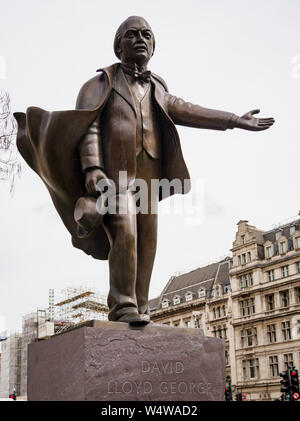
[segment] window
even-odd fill
[[[280,253],[286,253],[287,249],[286,244],[286,242],[281,242],[280,245]]]
[[[162,301],[162,308],[167,308],[169,305],[169,300],[165,299]]]
[[[246,264],[246,254],[242,254],[242,264]]]
[[[275,307],[274,298],[274,294],[269,294],[267,295],[266,296],[266,307],[267,311],[270,311],[274,309]]]
[[[284,369],[287,370],[289,370],[287,369],[294,366],[293,355],[294,354],[290,353],[288,354],[284,354]]]
[[[275,279],[275,275],[274,270],[269,270],[271,271],[267,271],[268,279],[269,282],[273,281]]]
[[[300,287],[296,287],[298,288],[295,288],[295,295],[296,303],[300,303]]]
[[[227,339],[227,329],[226,325],[223,325],[223,338],[226,339]]]
[[[299,273],[300,273],[300,262],[296,262],[296,272]]]
[[[223,316],[225,317],[226,315],[226,309],[224,304],[222,307]]]
[[[266,247],[266,256],[267,258],[271,258],[272,256],[272,248],[273,247],[270,246]]]
[[[220,295],[220,291],[218,286],[216,289],[216,297],[219,297]]]
[[[247,346],[250,346],[257,345],[257,333],[256,328],[249,328],[247,329],[246,330]]]
[[[249,377],[250,379],[253,378],[259,377],[259,361],[256,357],[256,359],[249,359],[248,362],[248,367]]]
[[[217,317],[220,318],[221,316],[221,308],[219,305],[217,308]]]
[[[288,307],[289,305],[289,291],[287,290],[285,290],[280,292],[281,302],[281,307]]]
[[[300,320],[297,320],[297,335],[299,338],[300,334]]]
[[[202,329],[202,322],[200,318],[196,318],[194,322],[194,327],[197,328]]]
[[[246,288],[252,286],[253,286],[253,274],[252,272],[250,273],[239,277],[240,287],[241,289]]]
[[[213,308],[213,317],[215,320],[217,316],[216,315],[216,308]]]
[[[276,325],[274,324],[270,324],[272,325],[267,325],[267,332],[268,342],[271,343],[275,343],[276,341]]]
[[[295,240],[295,245],[297,249],[300,248],[300,237],[296,237]]]
[[[229,365],[229,355],[227,350],[225,350],[225,364],[228,365]]]
[[[242,363],[243,379],[245,380],[247,377],[246,364],[246,360],[243,360]]]
[[[241,255],[238,255],[238,264],[241,265]]]
[[[185,322],[185,326],[189,328],[190,326],[191,328],[191,321],[190,320],[186,320]]]
[[[173,304],[175,305],[180,304],[181,300],[180,296],[175,296],[173,299]]]
[[[242,301],[240,301],[240,312],[241,316],[243,316],[250,315],[255,313],[255,305],[254,298],[250,298]]]
[[[289,276],[289,266],[287,265],[282,267],[281,266],[282,276],[282,277],[286,277]]]
[[[199,288],[198,295],[199,298],[205,297],[206,293],[205,295],[205,289],[201,288],[200,290]]]
[[[243,328],[240,332],[240,339],[241,347],[243,348],[245,344],[245,332]]]
[[[275,377],[279,376],[278,358],[278,356],[270,356],[269,359],[270,375],[271,377]]]
[[[177,327],[181,326],[180,325],[180,321],[176,321],[175,323],[174,321],[174,326]]]
[[[214,326],[212,332],[214,337],[217,337],[217,331],[216,326]]]
[[[246,241],[245,239],[245,235],[242,235],[241,238],[243,246],[244,245]]]
[[[190,292],[188,292],[185,296],[186,301],[192,301],[193,299],[193,294]]]
[[[281,323],[282,331],[282,338],[285,342],[285,340],[290,340],[291,338],[290,321],[286,321]]]
[[[248,262],[251,262],[251,252],[247,252],[248,260]]]
[[[222,330],[221,326],[218,326],[217,331],[217,336],[220,338],[224,337],[222,335]]]

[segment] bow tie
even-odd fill
[[[123,71],[128,74],[136,80],[138,80],[146,83],[150,81],[151,71],[147,70],[144,71],[139,69],[137,65],[136,64],[132,65],[130,65],[122,64],[121,66]]]

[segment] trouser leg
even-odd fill
[[[149,314],[148,301],[150,281],[155,257],[157,241],[157,214],[148,215],[138,214],[137,219],[138,238],[137,247],[137,260],[138,258],[137,266],[136,293],[138,309],[139,313],[144,314],[144,313]]]
[[[109,239],[111,248],[109,254],[110,288],[108,296],[109,320],[118,320],[122,315],[133,312],[137,313],[137,306],[135,289],[136,283],[137,242],[137,233],[135,209],[135,201],[134,203],[132,192],[128,192],[117,196],[118,201],[122,195],[123,200],[126,194],[126,198],[128,205],[128,213],[124,214],[109,214],[104,217],[104,227]]]
[[[158,159],[154,159],[148,155],[144,149],[139,155],[137,159],[137,177],[145,181],[147,185],[147,191],[141,194],[140,201],[147,200],[147,206],[143,206],[140,202],[140,208],[147,213],[137,213],[137,230],[138,234],[137,241],[137,266],[136,293],[138,308],[140,314],[149,314],[148,301],[150,281],[156,253],[157,239],[157,227],[158,217],[157,219],[159,191],[151,190],[151,180],[160,178],[161,168],[161,161]]]

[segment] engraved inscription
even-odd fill
[[[189,395],[202,394],[207,394],[214,389],[212,383],[198,382],[188,382],[180,380],[180,374],[184,373],[184,363],[181,361],[159,361],[161,362],[146,360],[141,361],[141,372],[144,377],[146,374],[159,376],[160,380],[156,382],[147,380],[148,381],[135,381],[131,380],[119,381],[112,381],[108,382],[108,388],[107,390],[109,394],[141,395],[148,395],[154,391],[154,389],[164,395],[175,394]],[[167,375],[179,376],[177,381],[164,381],[163,378]]]

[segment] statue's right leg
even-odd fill
[[[117,195],[117,204],[124,199],[127,201],[127,212],[123,214],[107,214],[104,219],[103,224],[110,242],[109,264],[110,278],[110,288],[108,296],[108,304],[109,310],[108,319],[112,321],[123,321],[131,323],[139,322],[144,323],[138,312],[135,289],[136,284],[137,258],[137,234],[135,204],[132,191]]]

